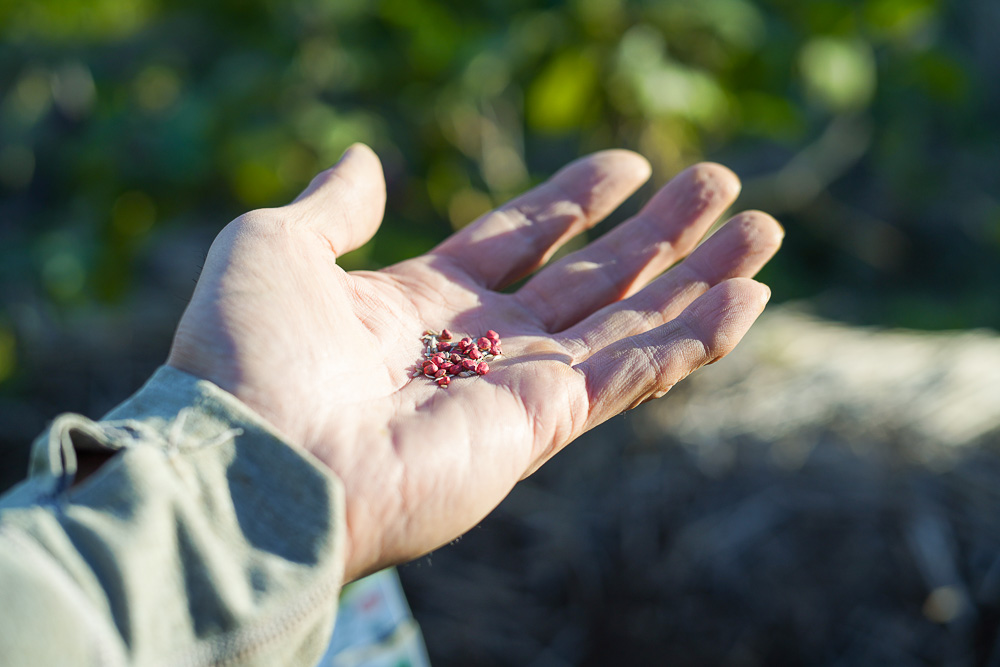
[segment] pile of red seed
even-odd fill
[[[422,368],[413,373],[413,378],[423,375],[434,380],[440,387],[447,387],[451,382],[451,377],[470,377],[478,375],[484,375],[490,371],[489,363],[502,354],[500,338],[496,331],[490,330],[484,335],[475,340],[470,337],[464,337],[456,341],[452,333],[446,328],[439,333],[432,331],[425,331],[422,336],[424,347]]]

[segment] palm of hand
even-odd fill
[[[739,215],[681,265],[641,289],[664,268],[686,254],[735,196],[735,177],[719,166],[703,165],[684,173],[657,195],[639,216],[586,248],[543,269],[512,295],[494,291],[541,265],[565,239],[599,221],[646,178],[647,169],[640,157],[620,151],[598,154],[567,167],[551,181],[463,230],[428,254],[377,272],[343,272],[335,257],[365,242],[378,227],[384,206],[384,185],[376,157],[363,147],[354,147],[289,207],[247,214],[228,226],[216,240],[191,303],[179,327],[169,363],[226,388],[337,473],[345,485],[349,539],[347,573],[348,578],[417,556],[459,535],[480,520],[523,478],[582,432],[624,409],[664,392],[696,368],[729,352],[764,305],[767,289],[747,279],[777,250],[782,232],[772,219],[760,213]],[[422,330],[446,328],[472,336],[495,328],[503,337],[504,353],[487,376],[455,380],[447,390],[411,373],[420,359]]]

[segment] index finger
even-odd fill
[[[546,262],[565,241],[599,222],[619,205],[650,176],[649,163],[638,154],[624,150],[609,150],[593,154],[569,164],[543,184],[485,215],[447,239],[429,254],[447,259],[477,284],[492,289],[500,288],[529,273]]]

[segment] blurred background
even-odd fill
[[[676,172],[699,159],[714,159],[735,168],[746,184],[737,207],[772,211],[788,230],[784,249],[760,277],[773,287],[775,310],[738,356],[693,378],[668,399],[610,422],[529,481],[472,535],[401,572],[436,665],[767,664],[1000,664],[994,649],[1000,612],[1000,529],[997,523],[998,346],[1000,266],[1000,5],[994,0],[577,0],[569,2],[402,0],[222,0],[214,3],[153,0],[39,0],[0,3],[0,408],[1,488],[22,476],[29,442],[55,414],[68,409],[96,417],[133,391],[163,359],[210,242],[220,226],[247,209],[285,204],[353,141],[368,142],[383,159],[389,192],[386,222],[374,241],[343,259],[348,268],[378,268],[415,254],[584,153],[608,147],[632,147],[655,165],[651,183],[610,220],[620,221]]]

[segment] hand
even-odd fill
[[[514,486],[580,434],[624,410],[661,395],[694,370],[729,353],[763,309],[770,290],[750,279],[778,249],[783,232],[773,218],[758,212],[739,214],[696,250],[692,250],[715,219],[735,200],[739,180],[723,166],[702,163],[683,172],[656,194],[639,214],[584,248],[540,270],[513,294],[496,291],[539,268],[564,241],[599,222],[649,177],[649,164],[637,154],[619,150],[597,153],[570,164],[545,183],[466,227],[426,254],[379,271],[346,272],[336,265],[337,257],[365,243],[377,231],[385,206],[385,186],[379,161],[369,148],[356,144],[332,169],[322,172],[290,206],[247,213],[229,224],[214,242],[190,304],[179,325],[168,363],[227,389],[331,468],[345,484],[348,532],[347,580],[418,556],[461,535],[488,514]],[[503,353],[486,376],[455,380],[448,389],[409,375],[422,356],[421,332],[446,327],[460,335],[479,335],[493,328],[503,337]],[[656,276],[689,253],[682,263]]]

